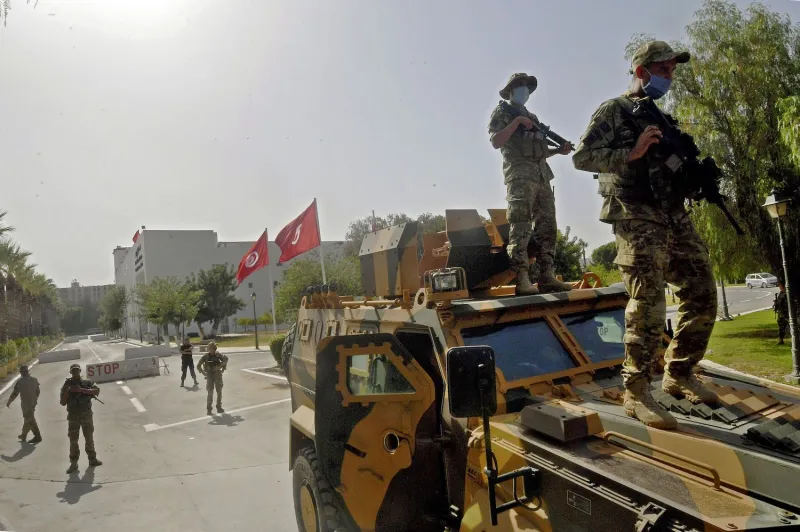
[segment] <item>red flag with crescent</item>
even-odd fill
[[[238,285],[252,273],[269,264],[268,248],[267,243],[267,233],[266,229],[262,235],[254,244],[242,258],[239,265],[236,277]]]
[[[294,257],[312,249],[320,245],[320,235],[318,224],[316,200],[296,218],[282,229],[275,238],[275,243],[281,248],[281,255],[278,260],[278,264],[284,263]]]

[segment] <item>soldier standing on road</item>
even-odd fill
[[[66,472],[71,473],[78,470],[78,459],[80,455],[79,441],[79,434],[82,429],[85,442],[85,450],[89,459],[89,466],[93,467],[102,465],[102,461],[97,460],[93,437],[94,429],[92,407],[92,397],[96,397],[100,391],[94,382],[81,379],[81,369],[79,364],[71,364],[70,369],[71,377],[67,379],[61,389],[61,399],[60,404],[67,407],[68,433],[70,444],[69,452],[70,466]]]
[[[576,169],[598,173],[599,193],[603,198],[600,220],[613,226],[617,245],[616,262],[630,296],[626,311],[625,358],[622,372],[626,389],[624,407],[627,414],[654,428],[673,429],[678,425],[676,419],[655,401],[651,394],[650,383],[666,316],[665,281],[673,285],[680,300],[676,332],[665,353],[666,366],[661,388],[667,393],[696,403],[714,403],[718,399],[692,372],[693,367],[702,359],[716,319],[717,293],[710,267],[707,248],[696,232],[684,207],[685,199],[670,177],[681,168],[667,148],[658,149],[662,133],[651,116],[661,112],[653,102],[668,92],[676,65],[690,61],[689,52],[674,52],[665,41],[651,41],[641,46],[632,58],[633,86],[624,95],[604,102],[594,114],[573,158]]]
[[[197,386],[198,382],[196,378],[192,354],[192,345],[188,337],[184,337],[183,343],[180,347],[181,359],[181,370],[182,370],[180,387],[183,387],[187,372],[187,368],[190,370],[191,376],[194,381],[194,385]]]
[[[562,149],[550,147],[542,132],[534,128],[538,123],[538,118],[526,109],[525,104],[538,83],[536,78],[523,73],[514,73],[499,94],[503,99],[492,112],[488,128],[492,146],[502,152],[504,181],[507,188],[507,216],[510,224],[509,239],[507,249],[512,269],[517,275],[516,294],[536,294],[571,290],[572,284],[557,281],[554,270],[554,260],[557,231],[554,195],[549,182],[555,177],[545,159],[557,154],[568,154],[573,148],[571,144],[565,144]],[[532,284],[529,274],[529,259],[527,249],[532,237],[534,241],[534,253],[539,270],[538,287]]]
[[[35,437],[28,443],[37,443],[42,441],[41,434],[37,423],[34,414],[40,392],[40,388],[38,380],[34,377],[30,376],[28,365],[22,365],[19,369],[21,377],[15,384],[12,392],[7,402],[8,408],[19,394],[20,398],[23,420],[22,432],[18,437],[21,441],[25,441],[30,430]]]
[[[786,294],[784,284],[779,281],[778,284],[780,292],[776,295],[773,308],[777,315],[777,320],[779,332],[779,340],[778,345],[783,345],[789,322],[788,300]]]
[[[218,413],[223,413],[224,411],[221,404],[223,383],[222,375],[227,366],[228,357],[218,352],[217,351],[216,343],[212,341],[208,346],[208,353],[204,354],[197,363],[197,370],[207,378],[207,414],[212,415],[213,392],[216,386],[217,397],[216,408]]]

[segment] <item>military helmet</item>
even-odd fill
[[[511,90],[520,86],[528,86],[531,93],[535,91],[538,85],[537,77],[523,73],[513,73],[510,77],[503,89],[499,91],[500,96],[504,99],[508,100],[510,97]]]
[[[29,367],[26,365],[22,365],[19,367],[19,371],[22,373],[26,373],[29,371]]]
[[[215,350],[217,349],[217,345],[215,341],[210,341],[208,345],[208,350]]]
[[[635,52],[631,61],[631,74],[637,66],[651,64],[649,63],[668,61],[673,59],[680,63],[685,63],[689,61],[691,57],[689,51],[675,52],[667,42],[658,40],[653,40],[642,44]]]
[[[75,363],[74,363],[70,365],[69,370],[72,371],[73,369],[77,369],[80,370],[81,368],[79,364]]]

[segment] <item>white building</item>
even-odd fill
[[[77,280],[73,280],[70,287],[57,289],[59,297],[64,304],[71,307],[78,306],[85,301],[89,301],[96,304],[102,299],[108,289],[115,285],[101,285],[81,286]]]
[[[218,264],[226,264],[235,271],[241,259],[255,242],[219,242],[215,230],[149,230],[144,228],[138,232],[139,236],[131,247],[118,247],[113,251],[116,285],[125,286],[129,293],[137,284],[150,282],[153,278],[174,276],[183,281],[202,270],[207,270]],[[305,253],[281,265],[276,265],[281,249],[271,240],[268,245],[270,264],[252,274],[241,283],[233,293],[247,305],[235,315],[222,322],[218,333],[234,332],[236,318],[253,318],[252,292],[256,293],[255,312],[259,317],[265,312],[272,312],[271,297],[273,287],[269,282],[269,269],[274,283],[280,283],[285,269],[294,261],[306,259],[319,260],[318,248]],[[154,324],[139,321],[136,317],[135,305],[132,301],[128,309],[127,334],[132,337],[155,338],[156,329]],[[322,245],[326,256],[341,254],[344,241],[324,241]],[[199,332],[196,324],[186,325],[186,332]],[[203,327],[208,331],[210,323]],[[170,327],[170,335],[174,333]]]

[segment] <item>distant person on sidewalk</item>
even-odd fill
[[[788,301],[784,284],[780,281],[778,282],[779,292],[774,299],[773,309],[777,316],[778,330],[779,340],[778,345],[783,345],[789,322],[789,318]]]
[[[182,345],[180,346],[181,360],[181,370],[182,370],[180,387],[183,387],[187,372],[187,368],[190,370],[191,376],[194,381],[194,385],[197,386],[198,384],[196,377],[192,353],[192,345],[188,337],[184,337]]]
[[[222,375],[227,366],[228,358],[217,351],[216,343],[213,341],[208,344],[208,352],[202,356],[197,365],[198,371],[206,377],[207,381],[207,415],[212,415],[213,391],[216,386],[217,398],[216,408],[218,413],[224,413],[221,402],[223,382]]]
[[[40,386],[38,380],[34,377],[30,376],[28,365],[22,365],[19,369],[21,377],[15,384],[7,403],[8,408],[18,395],[20,396],[21,407],[23,419],[23,425],[21,434],[17,437],[24,443],[30,430],[35,437],[28,443],[37,443],[42,441],[41,434],[37,423],[34,414],[40,392]]]

